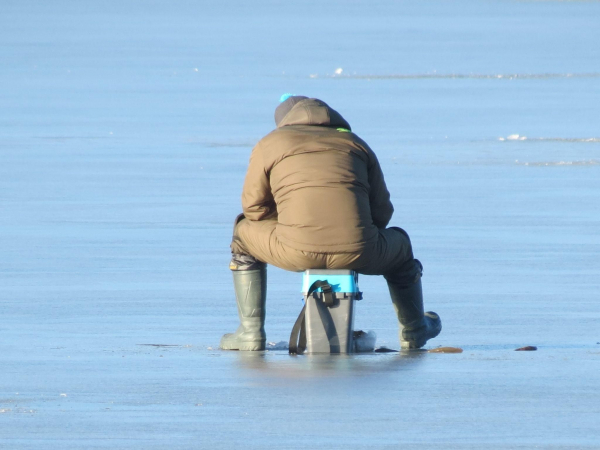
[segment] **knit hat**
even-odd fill
[[[279,126],[279,124],[295,105],[302,100],[309,98],[305,96],[299,96],[291,94],[283,94],[280,99],[280,103],[276,109],[274,117],[276,125]]]

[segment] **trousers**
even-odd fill
[[[361,274],[370,275],[384,275],[388,280],[392,280],[396,283],[410,285],[421,268],[420,263],[416,264],[414,259],[411,242],[407,233],[399,227],[392,227],[379,230],[379,235],[377,241],[367,245],[359,252],[339,253],[331,253],[309,252],[295,249],[283,243],[278,239],[275,231],[277,223],[276,219],[256,221],[241,218],[236,219],[231,247],[232,253],[250,255],[262,262],[276,266],[285,270],[299,272],[309,269],[339,269],[354,270]]]

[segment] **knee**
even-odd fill
[[[230,247],[232,254],[237,254],[248,255],[249,252],[240,235],[240,228],[247,223],[243,214],[240,214],[235,218],[234,222],[232,239]]]
[[[231,253],[234,254],[248,254],[248,252],[239,236],[238,236],[234,234],[230,245]]]
[[[389,271],[388,273],[384,274],[384,278],[389,282],[402,287],[408,287],[419,281],[423,273],[423,266],[419,260],[412,258],[399,266]]]
[[[390,227],[389,230],[394,230],[395,234],[395,239],[400,238],[401,242],[401,247],[403,248],[403,252],[407,255],[408,259],[412,259],[413,257],[412,244],[409,236],[407,232],[403,229],[399,227]]]
[[[230,270],[235,271],[239,271],[258,270],[262,269],[266,267],[265,263],[258,260],[252,256],[247,254],[237,253],[233,253],[232,258],[229,265]]]

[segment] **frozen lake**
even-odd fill
[[[600,64],[600,1],[375,2],[197,1],[46,2],[6,0],[0,11],[0,449],[58,448],[345,449],[600,449]],[[273,112],[284,91],[321,98],[339,111],[378,154],[396,210],[392,224],[407,229],[424,268],[425,307],[441,314],[444,330],[427,345],[463,347],[463,354],[395,353],[329,357],[290,357],[284,349],[254,354],[218,351],[220,335],[236,328],[237,318],[228,263],[232,221],[240,209],[241,188],[251,147],[273,128]],[[300,308],[300,275],[270,267],[266,328],[269,342],[286,341]],[[398,349],[397,325],[383,278],[360,277],[364,300],[357,306],[356,327],[377,332],[379,344]],[[539,347],[537,352],[514,352],[525,344]]]

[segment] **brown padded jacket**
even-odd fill
[[[242,194],[243,213],[248,220],[257,221],[276,218],[278,222],[275,231],[277,238],[284,244],[297,250],[320,253],[359,253],[377,242],[379,235],[378,229],[386,227],[393,213],[393,208],[379,163],[374,153],[364,141],[350,131],[350,126],[340,114],[318,99],[305,99],[296,104],[280,122],[278,128],[263,138],[255,147],[252,152]]]

